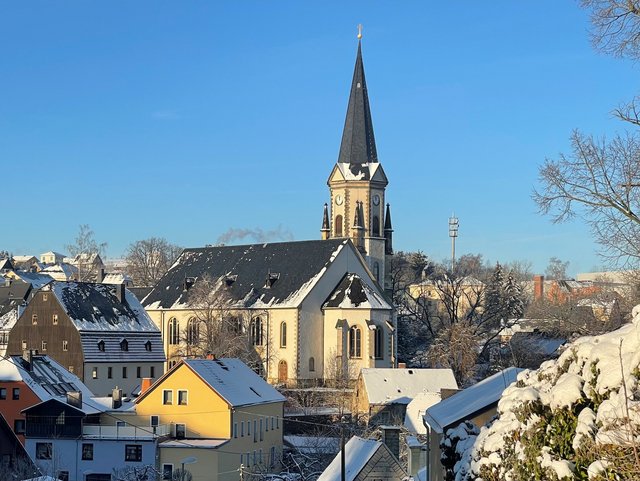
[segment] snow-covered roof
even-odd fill
[[[352,273],[347,273],[340,282],[321,307],[326,308],[355,309],[353,308],[368,309],[378,309],[391,310],[392,308],[384,298],[381,293],[371,287],[356,274]]]
[[[88,414],[101,412],[100,408],[91,401],[93,394],[79,378],[50,357],[49,356],[33,356],[31,363],[18,356],[12,356],[0,359],[0,381],[23,381],[42,402],[54,400],[67,403],[67,392],[78,391],[82,393],[83,404],[82,411]]]
[[[84,362],[162,362],[166,360],[160,331],[111,331],[103,330],[101,331],[81,331],[80,334],[84,358]],[[127,350],[123,350],[121,344],[122,339],[127,341]]]
[[[34,256],[28,255],[15,255],[11,257],[13,259],[15,263],[22,263],[38,259]]]
[[[74,278],[78,273],[78,269],[74,266],[65,262],[60,264],[54,264],[46,267],[40,271],[55,278],[65,278],[60,280],[70,280]]]
[[[191,290],[185,283],[189,279],[192,285],[197,285],[199,279],[209,277],[215,282],[214,293],[221,292],[230,307],[244,308],[257,307],[298,307],[320,280],[337,258],[349,248],[356,250],[349,239],[331,239],[327,240],[286,242],[232,246],[219,246],[189,249],[185,249],[174,264],[142,301],[146,309],[189,309],[189,297]]]
[[[377,162],[373,162],[358,164],[353,164],[342,162],[337,162],[336,164],[345,180],[369,180],[373,178],[377,170],[381,168],[381,164]]]
[[[345,471],[346,481],[354,481],[358,475],[379,449],[386,449],[383,443],[379,441],[368,439],[364,439],[354,435],[345,446]],[[341,481],[341,454],[338,454],[332,461],[322,474],[318,477],[317,481]]]
[[[334,454],[340,451],[340,438],[336,437],[310,436],[286,435],[283,438],[284,443],[294,449],[301,453],[310,454]]]
[[[122,273],[106,273],[102,281],[103,284],[128,284],[132,283],[132,279],[129,275]]]
[[[159,443],[159,448],[184,448],[207,449],[215,449],[225,444],[230,440],[226,439],[210,439],[199,438],[195,439],[189,439],[169,440]]]
[[[65,282],[57,281],[51,284],[51,290],[73,323],[79,331],[140,331],[159,332],[158,328],[148,315],[136,297],[124,288],[124,303],[119,300],[117,291],[121,286],[82,282]]]
[[[52,277],[46,274],[41,273],[37,273],[26,271],[16,270],[18,271],[14,271],[15,276],[28,283],[35,289],[40,289],[53,281]]]
[[[187,360],[183,362],[197,374],[214,390],[232,406],[238,406],[278,402],[284,402],[285,398],[280,393],[240,360],[235,358],[223,358],[212,360],[207,359],[193,360]]]
[[[423,417],[427,409],[441,401],[441,393],[424,392],[416,395],[412,401],[407,405],[404,423],[405,428],[410,432],[418,434],[427,434],[425,425],[424,427]]]
[[[361,370],[361,374],[367,392],[369,403],[378,405],[395,403],[402,404],[407,404],[419,394],[425,392],[432,392],[439,393],[441,389],[458,389],[452,369],[423,369],[409,368],[405,369],[385,368],[366,368]]]
[[[459,421],[463,420],[469,416],[490,406],[499,400],[504,390],[511,384],[516,381],[517,375],[524,369],[510,367],[487,378],[474,385],[463,390],[427,409],[423,420],[435,431],[441,434],[444,429]]]

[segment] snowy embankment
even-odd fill
[[[538,370],[521,372],[515,384],[505,390],[498,406],[498,418],[489,426],[483,428],[474,441],[473,436],[456,442],[457,461],[454,471],[457,481],[480,480],[484,481],[551,480],[574,480],[640,479],[640,392],[638,379],[640,375],[640,306],[636,306],[632,323],[607,334],[581,338],[571,344],[557,360],[545,362]]]

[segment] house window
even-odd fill
[[[377,359],[383,359],[383,349],[384,333],[381,327],[377,327],[374,331],[374,357]]]
[[[128,367],[124,366],[122,368],[122,378],[125,379],[127,378],[127,368]]]
[[[153,378],[155,377],[155,366],[150,366],[150,377]]]
[[[108,379],[112,379],[112,368],[110,365],[108,368],[108,374],[107,372],[108,376],[107,374]]]
[[[187,405],[188,403],[188,392],[185,390],[179,390],[178,393],[178,404],[181,405]]]
[[[176,424],[176,438],[179,439],[184,439],[186,436],[186,424]]]
[[[125,445],[125,461],[142,462],[142,445],[136,445]]]
[[[342,237],[343,234],[342,229],[342,219],[343,221],[342,215],[337,215],[335,218],[335,223],[334,227],[335,237]]]
[[[52,443],[42,442],[38,442],[40,443],[36,443],[36,459],[47,460],[52,460]]]
[[[150,418],[150,426],[153,427],[157,427],[159,424],[159,416],[157,415],[151,415]]]
[[[263,441],[263,437],[264,433],[263,428],[263,419],[260,419],[260,423],[259,421],[260,427],[260,441]]]
[[[276,462],[276,458],[275,460],[276,455],[275,446],[272,446],[270,450],[270,458],[269,463],[270,467],[274,467]]]
[[[26,340],[22,340],[21,344],[22,348],[23,351],[27,349],[27,342]]]
[[[37,325],[38,323],[38,318],[37,314],[33,314],[32,317],[32,325]]]
[[[93,367],[92,372],[92,379],[98,379],[98,367]]]
[[[17,434],[24,434],[25,432],[25,420],[23,419],[16,419],[14,422],[14,433]]]
[[[69,366],[68,369],[69,372],[74,373],[74,368],[75,370],[74,366]]]
[[[68,351],[68,342],[67,340],[63,340],[62,343],[62,350],[64,351]]]
[[[151,341],[146,341],[145,344],[145,349],[147,352],[151,352],[152,350],[152,345]]]
[[[168,481],[173,480],[173,464],[163,464],[162,467],[162,479]]]
[[[193,346],[198,344],[200,335],[199,330],[200,326],[198,321],[194,318],[190,318],[187,323],[187,335],[186,339],[188,344]]]
[[[52,317],[52,321],[53,325],[58,325],[58,316],[57,314],[53,314]]]
[[[309,360],[309,370],[310,372],[314,372],[315,370],[315,361],[314,357],[310,357]]]
[[[166,405],[171,405],[172,403],[172,390],[163,390],[163,404]]]
[[[349,329],[349,357],[354,358],[361,358],[361,331],[359,327],[354,326]]]
[[[12,395],[12,399],[15,400],[19,400],[20,398],[20,388],[13,388]]]
[[[253,432],[254,430],[253,437],[253,441],[256,442],[257,442],[257,434],[258,436],[257,427],[257,421],[255,420],[253,420]]]
[[[136,371],[136,376],[139,380],[142,376],[141,375],[141,367],[139,366],[137,366]]]
[[[100,352],[104,352],[105,350],[105,345],[104,341],[100,340],[97,345]]]
[[[58,471],[57,478],[60,481],[69,481],[69,471]]]
[[[125,339],[123,339],[120,343],[121,350],[124,351],[128,351],[128,341]]]
[[[259,346],[263,345],[263,323],[261,317],[257,317],[252,320],[251,327],[251,341],[253,345]]]
[[[284,349],[287,345],[287,326],[286,322],[282,321],[280,327],[280,346]]]
[[[92,443],[83,443],[82,446],[82,460],[93,460],[94,452],[94,447]]]
[[[168,328],[169,334],[168,338],[170,345],[175,345],[179,344],[179,324],[176,318],[170,318]]]
[[[236,438],[238,437],[238,424],[236,421],[233,426],[233,437]]]
[[[251,421],[247,421],[247,435],[250,436],[251,434]]]
[[[0,388],[0,400],[6,400],[7,393],[7,389],[5,388]]]
[[[43,301],[47,301],[48,299],[48,295],[47,293],[43,293]]]
[[[240,423],[241,429],[241,434],[240,434],[242,438],[244,435],[244,421],[241,421],[241,425]]]
[[[247,467],[250,467],[251,465],[250,452],[248,452],[247,451],[246,456]]]
[[[41,349],[44,353],[47,349],[47,341],[43,340],[42,342],[41,340]]]

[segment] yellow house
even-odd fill
[[[458,317],[462,317],[471,309],[481,309],[485,293],[485,285],[482,281],[470,276],[457,279],[453,279],[449,281],[441,281],[425,280],[421,282],[409,285],[407,289],[410,296],[415,300],[419,299],[426,302],[426,307],[432,315],[440,315],[445,313],[449,310],[455,308]]]
[[[238,359],[200,359],[181,361],[138,397],[136,401],[136,414],[140,422],[147,420],[149,426],[170,425],[171,436],[158,444],[158,464],[165,479],[171,479],[173,472],[183,468],[191,473],[194,481],[237,481],[242,468],[245,474],[279,471],[282,448],[283,414],[284,397]]]

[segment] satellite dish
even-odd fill
[[[191,457],[187,457],[181,460],[180,463],[183,464],[187,465],[188,464],[193,464],[197,462],[197,458],[192,456]]]

